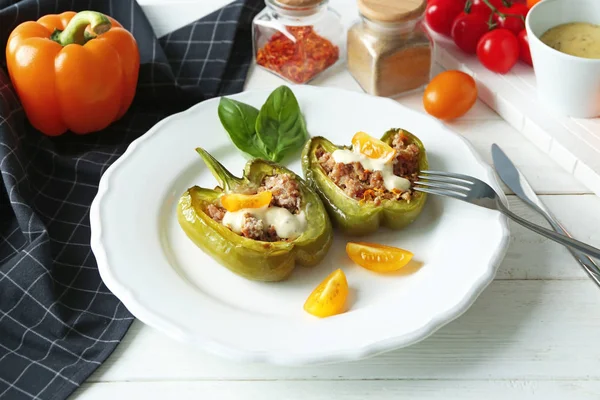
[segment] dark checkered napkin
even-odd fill
[[[251,60],[251,20],[263,5],[262,0],[237,0],[207,16],[158,40],[141,9],[134,0],[0,0],[0,145],[0,399],[63,399],[73,392],[113,351],[133,321],[132,316],[102,283],[90,245],[89,207],[97,191],[99,181],[106,168],[122,154],[130,143],[162,119],[205,99],[241,91]],[[35,20],[44,14],[91,9],[111,15],[135,36],[141,53],[141,66],[136,99],[127,115],[104,131],[84,136],[68,134],[54,138],[45,137],[29,125],[7,75],[4,51],[9,34],[16,25],[27,20]]]

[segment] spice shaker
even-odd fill
[[[329,0],[265,0],[265,8],[253,19],[253,48],[256,64],[292,83],[299,84],[307,83],[325,71],[343,60],[343,51],[339,50],[344,46],[344,28],[339,15],[328,6]]]
[[[423,17],[426,6],[426,0],[358,0],[360,19],[351,26],[347,35],[347,61],[349,71],[365,92],[376,96],[391,97],[421,89],[430,81],[433,55],[433,41],[423,25]]]

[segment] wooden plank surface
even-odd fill
[[[412,380],[417,379],[439,380],[538,379],[600,379],[600,371],[597,367],[600,356],[600,346],[594,344],[600,332],[600,318],[595,311],[600,303],[600,292],[594,284],[586,280],[499,280],[492,283],[469,310],[463,316],[447,325],[429,338],[413,346],[356,362],[297,368],[237,363],[215,357],[174,341],[137,322],[113,355],[88,381],[95,382],[174,380],[341,380],[388,379]]]
[[[600,383],[592,381],[560,381],[556,382],[538,381],[510,381],[357,381],[353,382],[327,381],[299,382],[295,381],[221,382],[147,382],[125,383],[105,383],[85,386],[74,399],[99,400],[119,398],[152,400],[175,399],[181,400],[192,399],[227,400],[255,399],[268,400],[327,400],[343,398],[349,400],[380,399],[413,399],[418,398],[424,400],[495,400],[518,399],[537,400],[560,399],[595,400],[600,396]]]
[[[464,315],[417,345],[357,362],[302,368],[289,368],[238,363],[218,358],[177,342],[136,321],[117,350],[73,397],[79,399],[137,399],[198,398],[214,400],[229,399],[399,399],[431,400],[435,399],[488,400],[512,399],[581,400],[600,399],[600,346],[595,344],[600,334],[600,291],[586,276],[564,248],[511,223],[511,244],[495,280]],[[469,140],[487,162],[491,162],[490,145],[498,143],[527,177],[544,201],[573,235],[600,247],[600,200],[544,152],[531,143],[483,103],[479,102],[467,115],[447,125]],[[179,0],[170,2],[167,11],[166,0],[140,0],[159,34],[180,26],[229,1],[223,0]],[[353,79],[343,68],[324,75],[314,84],[359,90]],[[282,83],[271,74],[252,68],[245,88],[273,87]],[[542,219],[513,196],[509,196],[510,208],[527,219],[541,223]],[[405,106],[422,111],[421,94],[415,94],[398,99]],[[331,4],[341,4],[344,0],[335,0]]]
[[[231,2],[233,0],[137,0],[153,27],[156,35],[160,37],[188,24],[210,13]]]

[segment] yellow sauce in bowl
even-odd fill
[[[600,25],[578,22],[562,24],[548,30],[541,36],[540,40],[547,45],[561,52],[574,56],[591,59],[600,59]]]

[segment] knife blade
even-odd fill
[[[515,194],[520,199],[534,210],[541,214],[549,223],[556,232],[572,237],[560,223],[555,218],[537,195],[525,177],[516,167],[500,147],[495,142],[492,146],[492,156],[495,169],[501,179]],[[592,280],[600,287],[600,269],[593,259],[575,250],[568,249]]]

